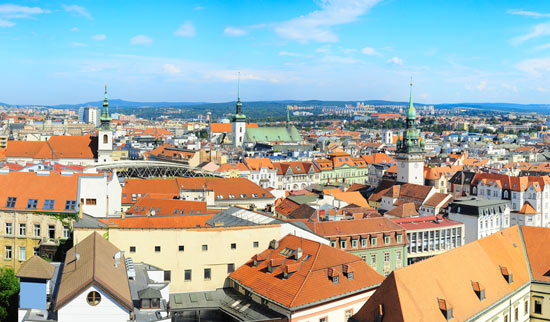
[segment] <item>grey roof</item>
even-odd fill
[[[154,288],[149,287],[138,291],[138,295],[139,299],[158,299],[162,298],[161,293],[159,290]]]
[[[224,288],[212,291],[185,293],[178,293],[170,294],[170,309],[175,312],[179,311],[214,310],[220,310],[239,321],[265,321],[284,318],[285,316],[268,308],[268,307],[255,302],[239,293],[233,289],[229,288]]]
[[[106,228],[109,227],[105,224],[101,222],[94,217],[83,213],[81,218],[76,220],[73,225],[74,228]]]
[[[273,217],[256,212],[241,208],[237,207],[231,207],[215,215],[207,221],[207,225],[214,226],[244,226],[266,224],[274,224],[281,223],[283,222]]]
[[[477,216],[482,215],[484,211],[489,210],[497,212],[501,212],[509,205],[509,201],[505,200],[499,200],[489,199],[474,197],[469,197],[465,198],[457,199],[449,205],[449,213],[456,213],[464,215],[470,215]]]
[[[317,200],[318,196],[314,194],[309,194],[311,195],[291,195],[286,198],[300,205],[314,202]]]

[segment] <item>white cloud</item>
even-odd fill
[[[98,35],[93,35],[91,38],[94,40],[98,41],[102,41],[107,39],[107,36],[104,34],[96,34]]]
[[[173,33],[177,36],[184,37],[192,37],[196,35],[196,31],[194,26],[191,21],[187,21],[179,27],[179,29]]]
[[[133,45],[146,45],[144,46],[150,45],[153,41],[153,39],[145,35],[137,35],[130,39],[130,43]]]
[[[361,51],[363,54],[370,55],[380,55],[379,51],[378,53],[374,48],[368,47],[366,47],[361,50]]]
[[[535,77],[539,77],[543,75],[544,72],[550,72],[550,57],[546,57],[544,58],[540,58],[528,59],[521,62],[516,66],[517,69]]]
[[[194,7],[194,10],[198,11],[205,10],[206,8],[206,7],[199,5],[198,5]]]
[[[402,59],[398,57],[393,57],[389,59],[386,62],[388,63],[397,65],[402,66],[404,63],[403,59]]]
[[[89,46],[83,43],[75,42],[71,42],[70,45],[72,47],[87,47]]]
[[[7,20],[1,19],[0,20],[0,27],[11,27],[15,26],[15,23],[12,22]]]
[[[353,1],[345,0],[323,0],[320,4],[321,9],[293,19],[276,24],[275,31],[278,35],[284,38],[294,40],[303,43],[310,41],[321,42],[338,42],[338,37],[330,28],[334,26],[350,23],[356,21],[358,17],[364,14],[380,0],[357,0]]]
[[[81,16],[91,20],[92,19],[93,19],[91,15],[87,9],[81,6],[75,5],[63,5],[63,9],[67,12],[71,13],[75,15]]]
[[[501,85],[503,86],[502,87],[507,90],[517,93],[518,91],[518,89],[516,85],[514,85],[505,83]]]
[[[536,38],[542,36],[550,35],[550,22],[545,22],[547,23],[543,23],[535,25],[533,31],[525,35],[514,38],[511,42],[516,45],[518,45],[528,40]]]
[[[487,85],[487,81],[483,80],[482,79],[476,87],[479,91],[482,91],[486,89]]]
[[[163,70],[165,73],[173,75],[181,73],[181,68],[173,64],[164,64],[163,66]]]
[[[78,32],[80,29],[78,27],[74,27],[70,30],[73,32]]]
[[[243,36],[248,34],[250,32],[247,30],[242,28],[230,27],[226,27],[224,30],[224,34],[230,36]]]
[[[354,64],[359,62],[360,61],[351,57],[339,56],[332,55],[328,55],[326,56],[321,57],[321,61],[326,63],[345,64]]]
[[[20,18],[28,18],[34,15],[49,13],[51,11],[37,7],[31,7],[23,6],[12,4],[0,4],[0,27],[12,27],[16,25],[16,23],[10,20]]]
[[[279,55],[283,56],[287,56],[298,57],[302,56],[301,54],[292,52],[285,51],[281,51],[280,53],[279,51]]]
[[[24,18],[29,17],[33,15],[40,14],[48,13],[51,11],[37,7],[29,7],[11,4],[0,4],[0,15],[1,15],[7,18]]]
[[[537,18],[543,18],[550,17],[550,14],[548,13],[543,13],[531,11],[527,11],[520,9],[510,9],[512,10],[508,10],[508,12],[509,14],[526,16]]]
[[[550,48],[550,43],[546,43],[548,44],[544,44],[536,47],[534,49],[538,51],[544,50]]]

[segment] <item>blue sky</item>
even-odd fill
[[[0,68],[0,102],[16,104],[46,104],[77,103],[102,99],[103,83],[108,82],[111,98],[142,101],[229,101],[235,99],[237,71],[241,72],[241,92],[243,101],[281,99],[364,100],[369,99],[408,100],[408,80],[413,76],[415,101],[429,103],[456,102],[491,102],[550,103],[550,8],[545,1],[422,1],[391,0],[221,1],[93,1],[23,1],[0,3]]]

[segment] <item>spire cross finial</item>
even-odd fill
[[[238,101],[240,101],[240,70],[238,73]]]

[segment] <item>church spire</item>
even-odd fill
[[[110,127],[111,117],[108,108],[108,103],[107,88],[107,84],[105,84],[105,92],[104,99],[102,107],[102,112],[100,117],[101,127],[104,128],[108,128]]]
[[[413,104],[412,93],[412,87],[413,85],[412,78],[411,76],[410,89],[410,93],[409,106],[407,110],[406,116],[407,120],[407,129],[409,126],[413,126],[415,125],[416,115],[416,111]]]
[[[236,115],[238,115],[242,114],[242,104],[240,98],[240,72],[238,72],[238,90],[237,95],[238,93],[238,99],[236,105]]]

